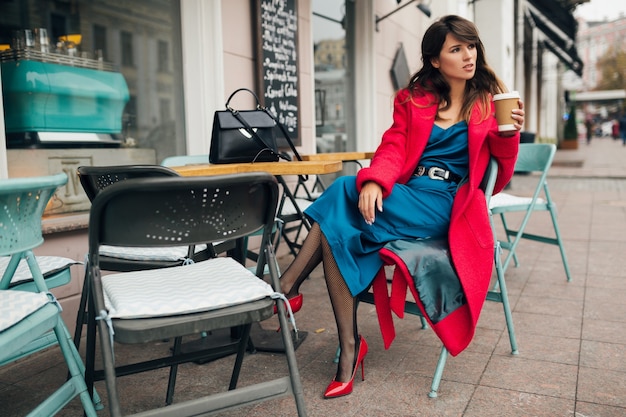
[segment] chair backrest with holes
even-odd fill
[[[165,177],[178,176],[178,173],[166,167],[158,165],[122,165],[118,166],[82,166],[77,169],[77,173],[79,177],[81,184],[91,202],[99,192],[111,185],[121,181],[136,178]]]
[[[244,237],[269,225],[271,230],[277,203],[278,187],[274,176],[266,173],[251,173],[205,177],[144,178],[128,180],[108,187],[96,196],[92,204],[90,220],[90,254],[96,253],[98,244],[126,246],[162,246],[189,245]]]

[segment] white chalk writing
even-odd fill
[[[298,83],[297,60],[297,17],[295,0],[260,0],[261,24],[261,46],[263,54],[262,63],[263,92],[266,106],[274,113],[279,121],[284,124],[288,131],[297,137],[298,123]]]

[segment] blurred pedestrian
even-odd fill
[[[626,112],[622,111],[619,121],[619,125],[620,135],[622,139],[624,147],[625,145],[626,147]]]
[[[590,117],[588,116],[585,121],[586,135],[586,139],[587,145],[589,145],[591,141],[592,137],[593,125],[593,123]]]

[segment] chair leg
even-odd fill
[[[86,379],[86,367],[83,362],[77,347],[75,346],[69,331],[66,326],[63,326],[64,330],[66,334],[66,339],[74,346],[71,350],[71,352],[75,357],[75,361],[79,369],[82,378]],[[95,409],[99,411],[104,408],[100,397],[95,389],[93,389],[92,396],[92,401]],[[90,390],[85,381],[87,389],[87,393],[90,394]],[[68,372],[68,380],[73,376]]]
[[[495,258],[496,270],[498,286],[499,287],[498,298],[496,301],[500,301],[503,305],[508,334],[511,346],[512,354],[516,355],[519,353],[515,334],[512,316],[504,274],[504,270],[501,263],[501,258],[500,254],[501,250],[499,243],[496,243]],[[488,298],[495,293],[490,291],[488,294]]]
[[[241,327],[240,338],[238,345],[238,349],[233,370],[233,371],[229,385],[229,390],[233,390],[236,388],[245,352],[248,346],[248,342],[251,328],[251,324],[247,324]]]
[[[172,404],[173,400],[177,374],[178,364],[173,364],[170,368],[170,370],[166,395],[166,404],[168,405]],[[182,337],[176,337],[174,341],[173,351],[172,356],[177,357],[180,353],[182,342]]]
[[[566,275],[567,281],[571,283],[571,275],[565,251],[558,224],[557,218],[557,214],[555,208],[550,201],[549,206],[548,205],[555,233],[556,241],[559,248],[562,260],[563,265]],[[547,194],[547,198],[549,198],[549,194]]]
[[[281,329],[281,334],[285,349],[285,354],[287,361],[289,372],[290,382],[299,417],[305,417],[307,414],[304,399],[304,393],[297,364],[291,331],[287,331],[289,327],[287,320],[285,308],[282,304],[277,307],[279,312],[278,316]],[[272,247],[268,245],[265,250],[265,259],[267,259],[274,289],[279,287],[278,276],[278,270],[274,261],[275,257]]]
[[[341,347],[339,345],[336,350],[335,356],[333,360],[333,363],[338,364],[339,362],[340,355],[341,351]]]
[[[97,415],[91,397],[88,392],[81,368],[76,360],[78,353],[64,324],[59,316],[59,321],[55,327],[54,330],[60,348],[63,355],[71,377],[58,389],[29,414],[29,416],[48,415],[54,415],[62,409],[67,404],[77,396],[79,397],[83,407],[84,412],[87,417],[96,417]]]
[[[112,344],[113,342],[111,332],[106,321],[104,320],[97,320],[97,330],[99,334],[101,353],[104,365],[105,383],[108,396],[110,417],[121,417],[122,415],[119,394],[117,387],[115,364],[115,357]],[[95,310],[90,308],[89,312]],[[95,337],[95,326],[93,332]],[[94,304],[90,302],[90,307]],[[93,362],[91,365],[93,370]],[[88,332],[90,331],[88,327]]]
[[[83,325],[86,323],[86,318],[87,302],[89,298],[90,294],[89,289],[89,280],[85,277],[81,294],[77,315],[75,327],[74,338],[74,344],[78,350],[80,346],[80,340],[82,336]],[[87,271],[87,266],[85,268]]]
[[[448,353],[447,349],[443,345],[442,347],[431,385],[431,390],[428,395],[431,398],[436,398],[438,395],[438,390],[441,380],[447,359]]]
[[[96,327],[95,316],[93,313],[93,304],[91,301],[91,297],[89,294],[89,307],[86,313],[87,317],[86,332],[85,361],[85,378],[88,390],[89,393],[93,396],[95,392],[94,386],[95,378],[95,360],[96,338]]]
[[[511,235],[516,233],[510,229],[506,220],[504,213],[501,213],[500,216],[504,230],[507,241],[506,244],[506,248],[508,251],[506,258],[503,264],[504,272],[508,268],[511,258],[513,259],[515,267],[518,267],[519,265],[518,259],[515,250],[516,243],[511,240]]]
[[[304,227],[307,231],[311,229],[311,224],[308,218],[304,214],[298,205],[294,195],[289,188],[282,176],[276,176],[283,189],[283,194],[279,209],[281,211],[285,200],[288,199],[293,206],[296,212],[296,219],[287,222],[298,222],[297,226],[289,227],[284,223],[281,234],[288,246],[291,253],[295,258],[301,246],[298,242]],[[288,238],[290,233],[295,233],[295,237],[292,239]]]

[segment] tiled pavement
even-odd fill
[[[335,373],[336,331],[320,267],[302,287],[305,303],[297,318],[299,327],[310,334],[297,351],[309,416],[530,416],[607,417],[626,416],[626,163],[626,148],[618,141],[595,138],[589,146],[581,142],[578,151],[558,151],[549,182],[553,197],[558,205],[560,223],[573,276],[573,282],[566,282],[557,247],[523,241],[518,250],[521,264],[508,270],[506,275],[520,353],[512,357],[500,304],[485,304],[474,341],[466,351],[448,360],[437,399],[427,396],[440,345],[430,330],[421,330],[417,318],[396,319],[397,337],[390,349],[384,351],[373,306],[363,304],[359,310],[360,331],[368,340],[370,351],[365,361],[366,380],[356,382],[353,395],[325,401],[320,395]],[[0,416],[20,416],[30,409],[29,403],[43,397],[51,385],[58,385],[65,377],[58,353],[54,348],[29,360],[0,369]],[[203,365],[189,364],[180,367],[175,399],[182,400],[210,390],[224,389],[232,361],[231,357]],[[168,371],[162,370],[121,378],[122,400],[130,411],[163,405]],[[258,353],[246,356],[240,380],[241,386],[258,381],[267,375],[284,374],[286,369],[282,355]],[[295,406],[290,398],[243,408],[226,416],[295,416]],[[116,346],[118,357],[125,358],[170,349],[167,343],[159,343],[144,349]],[[537,213],[529,225],[529,230],[542,231],[550,227],[547,213]],[[511,192],[521,193],[528,191],[529,175],[513,178]],[[76,401],[59,415],[66,416],[82,415]],[[104,384],[98,383],[98,390],[104,397]],[[275,328],[275,323],[264,323],[264,327]],[[291,260],[286,256],[280,260],[285,264]]]

